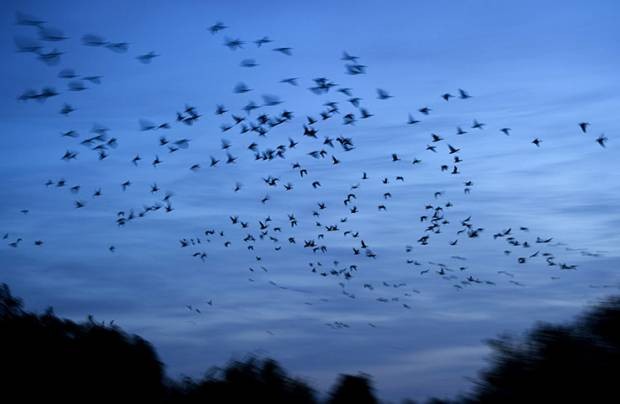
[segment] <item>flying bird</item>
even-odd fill
[[[378,88],[380,89],[377,89],[377,98],[381,100],[385,100],[393,97],[393,96],[389,94],[386,90],[382,89]]]
[[[608,140],[608,138],[603,134],[601,134],[596,140],[596,141],[602,148],[606,147],[606,143]]]

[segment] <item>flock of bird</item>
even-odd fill
[[[210,247],[217,244],[226,248],[246,250],[249,254],[248,272],[269,272],[269,265],[261,251],[291,249],[305,250],[308,256],[307,269],[312,274],[337,279],[343,295],[354,300],[358,296],[349,289],[347,281],[352,279],[365,267],[372,268],[378,253],[373,245],[373,234],[361,234],[351,222],[360,211],[360,189],[371,183],[384,187],[382,196],[375,202],[377,215],[390,213],[390,199],[397,197],[398,189],[394,184],[406,184],[408,174],[424,163],[420,157],[410,158],[396,152],[385,155],[385,164],[400,164],[401,174],[389,177],[362,170],[356,183],[342,185],[340,201],[319,200],[311,211],[285,213],[279,216],[266,215],[258,219],[230,213],[227,228],[205,228],[201,234],[181,235],[177,246],[199,262],[210,263]],[[221,104],[216,105],[211,115],[221,121],[220,130],[228,136],[237,131],[239,142],[247,142],[246,155],[233,155],[230,140],[221,140],[221,151],[207,150],[208,160],[187,162],[187,168],[192,171],[223,169],[242,160],[260,162],[289,159],[295,182],[264,172],[265,165],[258,165],[266,191],[255,198],[258,206],[269,205],[271,189],[293,192],[299,187],[308,187],[319,192],[324,185],[305,164],[290,157],[293,151],[302,151],[305,158],[329,166],[346,165],[345,156],[356,151],[356,142],[350,136],[322,134],[322,123],[339,121],[345,129],[375,116],[352,88],[340,86],[328,77],[317,77],[308,83],[310,94],[330,98],[315,110],[301,113],[282,109],[285,103],[276,95],[262,95],[262,103],[249,102],[239,110],[232,110]],[[471,274],[466,257],[454,255],[445,263],[423,261],[424,247],[434,242],[437,234],[451,234],[450,248],[466,240],[486,237],[487,230],[477,224],[472,216],[458,217],[452,213],[453,204],[445,191],[436,191],[420,204],[417,220],[426,226],[411,244],[403,245],[406,264],[414,269],[417,277],[435,276],[447,281],[456,290],[478,286],[492,286],[503,278],[517,286],[524,286],[515,277],[515,272],[500,269],[491,277],[483,279]],[[173,137],[174,128],[196,126],[207,114],[201,107],[186,105],[175,111],[170,111],[170,121],[155,121],[137,117],[139,131],[155,133],[160,152],[153,155],[138,153],[127,163],[128,167],[149,164],[159,169],[165,168],[167,160],[189,148],[192,139]],[[574,270],[577,266],[561,259],[561,248],[570,248],[545,235],[531,235],[528,227],[520,226],[491,232],[493,239],[506,243],[502,254],[513,258],[516,266],[537,262],[562,270]],[[433,153],[444,159],[437,171],[455,177],[461,184],[465,196],[475,189],[474,181],[462,178],[463,147],[456,144],[470,132],[486,131],[486,123],[473,118],[470,126],[456,126],[454,137],[430,132],[426,148],[419,153]],[[68,39],[62,31],[51,27],[45,21],[19,13],[16,24],[32,28],[39,38],[15,37],[17,51],[32,54],[41,62],[52,67],[62,64],[63,52],[57,49]],[[123,143],[105,125],[95,124],[86,137],[71,128],[60,134],[73,145],[59,157],[68,163],[83,158],[80,148],[94,154],[97,160],[107,159]],[[163,192],[154,180],[144,194],[157,200],[140,208],[128,208],[111,214],[120,228],[154,215],[175,212],[173,192]],[[249,46],[269,52],[265,57],[295,57],[293,48],[286,46],[271,47],[274,40],[265,36],[250,42],[226,35],[231,29],[218,21],[206,30],[214,38],[223,37],[224,46],[234,52],[241,52]],[[379,303],[396,303],[406,310],[412,309],[411,296],[422,292],[411,283],[383,281],[379,284],[364,283],[360,293],[367,293]],[[403,126],[414,126],[430,115],[441,111],[441,103],[468,102],[474,95],[464,89],[438,94],[438,106],[423,105],[403,121]],[[51,189],[67,189],[74,197],[74,209],[88,209],[91,200],[106,197],[101,187],[95,188],[89,200],[84,197],[81,185],[60,178],[47,180],[44,185]],[[63,67],[58,74],[69,92],[85,92],[90,85],[102,85],[103,77],[96,75],[77,75],[73,68]],[[117,53],[129,53],[129,43],[110,41],[99,35],[87,34],[80,38],[83,46],[101,48]],[[18,100],[44,102],[51,98],[63,99],[63,92],[50,86],[39,89],[28,89],[18,96]],[[349,241],[350,258],[346,261],[327,259],[334,234]],[[343,52],[341,59],[346,73],[353,76],[365,75],[368,67],[360,62],[360,57]],[[160,54],[151,51],[134,56],[138,63],[153,64]],[[298,77],[284,77],[280,84],[304,90]],[[254,89],[240,81],[231,88],[234,94],[247,94]],[[390,102],[394,97],[388,90],[379,88],[375,98],[380,102]],[[590,135],[590,122],[576,122],[575,134]],[[3,238],[9,246],[16,248],[24,241],[8,232]],[[259,62],[252,58],[242,58],[239,66],[250,69],[260,68]],[[65,102],[58,112],[70,117],[79,109]],[[312,228],[311,237],[297,233],[300,222]],[[117,182],[124,192],[134,185],[131,180],[121,179]],[[332,329],[349,328],[348,324],[338,321],[327,323]],[[608,140],[604,134],[593,140],[604,148]],[[230,187],[235,193],[243,191],[242,180]],[[190,304],[185,307],[192,313],[201,314],[201,308]],[[544,148],[543,140],[537,137],[530,142],[538,148]],[[500,129],[501,134],[512,137],[512,129],[506,126]],[[602,253],[578,249],[583,255],[598,256]],[[277,139],[277,146],[265,146],[267,139]],[[116,245],[107,245],[111,253],[116,252]],[[281,127],[286,127],[289,135],[283,137]],[[43,240],[35,240],[34,245],[44,246]],[[287,289],[271,280],[271,286]],[[331,211],[340,216],[334,220]],[[30,214],[25,208],[21,214]]]

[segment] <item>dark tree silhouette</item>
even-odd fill
[[[345,404],[349,403],[364,404],[377,404],[378,402],[375,396],[371,381],[367,376],[361,375],[356,376],[352,375],[341,375],[337,383],[332,389],[328,403],[331,404]]]
[[[203,379],[198,381],[188,378],[174,389],[172,400],[179,403],[267,403],[282,404],[289,403],[312,404],[317,403],[314,390],[303,382],[289,377],[281,367],[275,361],[270,359],[260,360],[252,356],[243,361],[232,361],[225,369],[212,368]]]
[[[0,285],[0,394],[6,398],[11,397],[17,402],[42,402],[41,400],[67,403],[96,401],[107,402],[129,401],[160,402],[164,399],[163,382],[163,368],[155,352],[149,343],[137,336],[126,334],[116,327],[104,327],[91,320],[82,324],[60,319],[49,309],[41,316],[24,311],[20,300],[13,297],[7,285]]]
[[[233,361],[223,368],[211,368],[202,379],[186,378],[179,382],[165,378],[163,366],[151,345],[140,337],[123,332],[119,327],[99,324],[91,317],[81,324],[57,317],[51,308],[41,315],[24,311],[22,301],[12,295],[7,285],[0,283],[0,402],[20,402],[103,403],[120,402],[201,404],[220,403],[318,404],[315,391],[303,381],[289,376],[274,360],[249,357],[241,361]],[[493,350],[490,367],[482,372],[472,392],[453,400],[430,399],[427,403],[514,403],[537,402],[618,402],[617,378],[620,373],[620,297],[614,297],[603,302],[574,321],[564,325],[539,324],[523,338],[505,336],[489,341]],[[325,401],[330,404],[352,403],[359,404],[378,404],[370,378],[365,375],[341,375]]]
[[[505,336],[489,341],[493,351],[490,368],[482,372],[473,394],[466,400],[470,402],[483,403],[565,402],[600,403],[620,401],[618,390],[618,382],[620,375],[620,296],[608,299],[589,311],[573,322],[565,325],[540,324],[527,334],[524,341]]]
[[[288,403],[313,404],[317,402],[314,390],[302,381],[292,378],[273,360],[261,360],[251,357],[243,361],[232,362],[223,369],[214,368],[201,380],[185,379],[182,383],[165,379],[163,367],[151,345],[140,337],[124,333],[120,328],[96,323],[92,317],[82,324],[58,318],[50,308],[42,315],[27,312],[23,308],[21,300],[12,296],[7,285],[0,283],[0,402],[9,397],[16,402],[43,402],[79,403],[90,402],[190,403]]]
[[[8,286],[8,285],[4,284],[0,284],[0,317],[4,319],[21,315],[23,303],[20,299],[13,296],[12,295]]]

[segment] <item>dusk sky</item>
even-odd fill
[[[118,1],[3,1],[0,5],[0,129],[0,237],[0,276],[34,311],[53,306],[57,314],[78,320],[111,321],[153,342],[170,376],[199,376],[208,368],[251,353],[272,357],[324,393],[338,373],[372,374],[379,395],[388,399],[448,397],[467,390],[489,351],[484,341],[505,332],[520,333],[538,321],[567,320],[620,286],[620,175],[617,168],[620,149],[620,27],[617,1],[413,1],[386,2]],[[274,120],[286,109],[294,116],[260,136],[256,131],[239,132],[263,114]],[[125,53],[82,43],[86,34],[99,35],[108,43],[128,43]],[[254,141],[259,152],[285,145],[283,157],[258,161],[248,146]],[[310,90],[319,77],[337,85],[320,95]],[[47,86],[59,93],[43,102],[23,94],[39,94]],[[177,112],[188,118],[187,105],[201,115],[190,124],[177,121]],[[105,141],[80,144],[105,126]],[[346,63],[365,65],[364,74],[347,74]],[[168,123],[170,128],[142,130],[141,122]],[[352,139],[354,148],[346,152],[336,140],[340,135]],[[63,54],[46,64],[39,55],[55,49]],[[327,120],[320,118],[328,102],[338,102]],[[313,240],[327,252],[304,248],[304,240]],[[36,44],[39,53],[17,51],[23,44]],[[317,140],[304,135],[304,124],[317,130]],[[243,40],[241,49],[228,49],[226,40]],[[234,125],[233,114],[245,120],[223,133],[221,125]],[[37,25],[16,24],[20,18],[45,21]],[[483,231],[469,236],[461,221]],[[212,34],[208,28],[220,21],[227,28]],[[119,226],[116,221],[133,211],[136,217]],[[241,82],[252,90],[241,94],[232,90]],[[137,58],[150,52],[158,55],[145,64]],[[437,206],[443,216],[429,232]],[[106,157],[101,161],[93,147],[101,143]],[[242,109],[251,101],[260,107],[248,114]],[[57,41],[45,40],[44,33],[67,37]],[[75,72],[76,78],[58,77],[67,68]],[[254,42],[264,36],[274,41],[258,47]],[[313,158],[308,152],[326,150],[325,158]],[[66,103],[76,109],[67,115],[59,113]],[[386,90],[392,97],[379,100],[377,89]],[[247,229],[231,222],[231,215],[248,224]],[[355,62],[342,60],[343,52],[360,58]],[[283,102],[266,106],[263,95]],[[71,82],[87,87],[79,92],[69,89]],[[229,112],[216,116],[217,105],[224,105]],[[145,206],[162,206],[139,217]],[[78,153],[75,159],[62,160],[67,151]],[[269,177],[280,179],[274,187],[265,182]],[[263,239],[259,221],[269,225]],[[227,165],[227,151],[238,160]],[[297,77],[297,86],[280,81]],[[301,178],[296,162],[309,173]],[[292,228],[288,215],[294,215],[298,224]],[[167,191],[172,211],[165,212]],[[290,56],[273,48],[291,48]],[[359,96],[359,109],[348,100]],[[289,137],[300,144],[289,150]],[[448,144],[461,150],[449,155]],[[250,58],[257,66],[240,66]],[[349,112],[356,121],[344,125]],[[350,87],[351,97],[337,90]],[[472,97],[459,98],[459,88]],[[99,85],[87,77],[101,76]],[[210,168],[211,155],[220,162]],[[362,108],[373,115],[362,119]],[[428,234],[428,246],[418,241]],[[420,123],[408,124],[409,114]],[[78,137],[61,136],[73,130]],[[309,126],[307,115],[318,120]]]

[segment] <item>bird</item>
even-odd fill
[[[159,55],[152,51],[149,52],[141,55],[137,57],[138,61],[139,61],[144,64],[150,64],[154,58],[158,57]]]
[[[449,101],[449,99],[455,97],[451,94],[449,93],[446,93],[442,94],[441,99],[442,97],[445,101]]]
[[[343,51],[343,56],[342,54],[341,60],[351,62],[356,63],[359,58],[359,57],[348,54],[346,51]]]
[[[481,123],[474,119],[472,126],[472,128],[479,129],[481,130],[486,125],[485,123]]]
[[[72,112],[76,110],[70,105],[66,103],[63,106],[63,107],[60,112],[63,115],[67,116]]]
[[[245,83],[239,82],[234,88],[234,92],[239,94],[244,93],[251,91],[251,90]]]
[[[292,48],[288,47],[277,47],[279,48],[275,48],[272,50],[281,53],[285,55],[291,56],[292,54]]]
[[[272,40],[265,36],[253,42],[260,48],[263,45],[273,42]]]
[[[411,114],[409,114],[407,123],[410,125],[412,125],[420,122],[419,120],[415,120]]]
[[[466,92],[466,91],[462,89],[458,89],[459,94],[459,98],[462,99],[467,99],[472,97]]]
[[[229,28],[221,22],[216,22],[216,23],[212,25],[209,27],[208,28],[211,33],[211,34],[215,34],[227,28]]]
[[[596,141],[600,146],[604,148],[606,147],[606,143],[608,140],[608,138],[603,134],[601,134],[596,140]]]
[[[431,110],[431,109],[427,107],[423,107],[418,110],[421,113],[425,115],[429,115],[429,114]]]
[[[298,86],[297,78],[287,78],[282,80],[279,82],[289,84],[293,86]]]
[[[377,91],[377,98],[381,100],[385,100],[394,97],[390,95],[386,90],[378,88]]]

